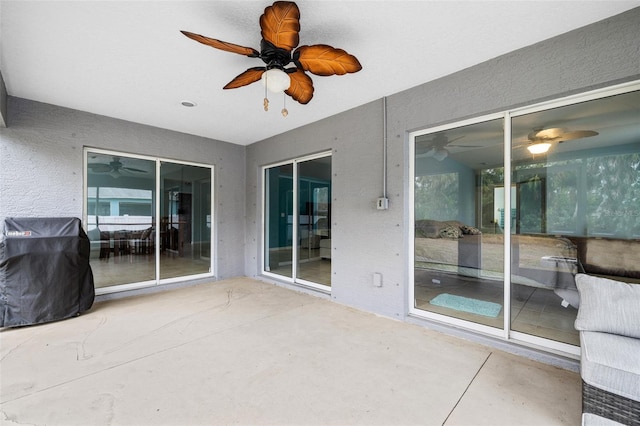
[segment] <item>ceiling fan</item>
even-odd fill
[[[465,137],[465,134],[452,139],[449,139],[444,132],[439,132],[431,139],[418,141],[416,145],[416,158],[423,158],[432,157],[439,161],[443,161],[449,154],[447,147],[474,148],[480,148],[476,145],[451,145],[456,141]]]
[[[533,154],[541,154],[546,153],[554,142],[561,143],[572,140],[595,136],[599,134],[598,132],[591,130],[585,130],[569,131],[564,128],[550,128],[546,129],[538,128],[528,134],[526,144],[528,151]]]
[[[295,2],[277,1],[265,9],[259,20],[262,38],[259,50],[207,37],[186,31],[180,31],[186,36],[205,45],[224,51],[261,59],[266,66],[249,68],[225,85],[223,89],[232,89],[245,86],[262,79],[266,89],[276,92],[283,92],[301,104],[306,104],[312,99],[314,92],[313,82],[306,72],[321,76],[339,75],[358,72],[362,67],[357,58],[343,50],[324,44],[299,46],[300,12]],[[265,92],[264,109],[268,111],[268,100]],[[286,108],[281,112],[287,116]],[[295,66],[288,66],[291,62]]]
[[[125,167],[121,161],[120,162],[120,157],[114,156],[112,161],[108,163],[88,163],[88,167],[93,173],[102,174],[108,174],[115,178],[117,178],[123,175],[122,172],[127,172],[135,174],[138,173],[147,173],[147,171],[145,170],[129,167]]]

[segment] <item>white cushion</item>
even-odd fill
[[[583,331],[580,334],[582,355],[581,360],[581,376],[584,381],[593,386],[640,402],[640,339],[606,333]]]
[[[596,415],[591,413],[583,413],[582,418],[582,426],[624,426],[624,425],[615,421],[602,417]]]
[[[640,285],[626,283],[584,274],[577,274],[575,280],[580,296],[580,305],[575,323],[576,330],[583,331],[595,331],[633,337],[640,339]]]

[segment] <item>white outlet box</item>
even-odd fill
[[[381,197],[377,199],[377,203],[376,205],[378,210],[387,210],[389,205],[389,202],[388,198],[382,197]]]
[[[373,285],[376,287],[382,287],[382,274],[380,273],[373,273]]]

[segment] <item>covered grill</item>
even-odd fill
[[[78,218],[6,218],[4,232],[0,239],[0,326],[4,327],[36,324],[68,318],[79,314],[91,308],[95,295],[93,276],[89,263],[90,244]]]

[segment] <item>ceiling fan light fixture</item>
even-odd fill
[[[426,157],[433,157],[434,155],[437,151],[436,147],[431,147],[428,151],[424,152],[423,156]]]
[[[274,93],[281,93],[288,89],[291,83],[290,77],[287,73],[282,70],[278,68],[272,68],[263,73],[261,77],[262,82],[265,87],[270,91]]]
[[[551,143],[546,142],[543,142],[539,143],[535,143],[528,146],[527,145],[527,150],[532,154],[543,154],[547,152],[550,148],[551,147]]]
[[[438,149],[433,155],[434,158],[438,161],[443,161],[448,155],[448,151],[445,149]]]

